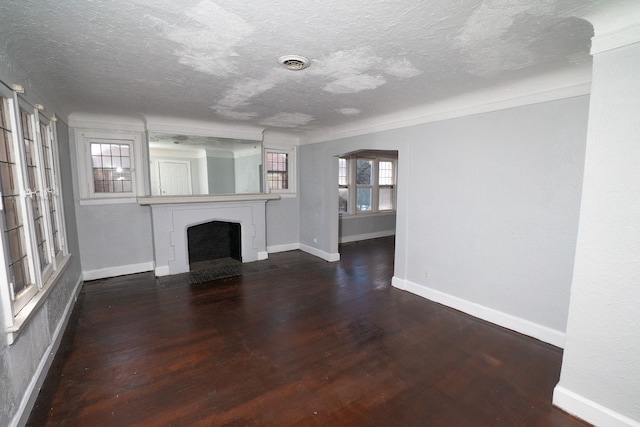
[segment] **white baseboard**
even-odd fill
[[[300,250],[308,253],[330,262],[335,262],[340,260],[340,253],[334,253],[332,254],[304,244],[300,244]]]
[[[296,250],[300,249],[300,244],[298,243],[291,243],[293,244],[289,244],[277,245],[267,246],[267,252],[270,253],[275,253]]]
[[[168,265],[166,266],[160,266],[156,267],[154,271],[156,276],[158,277],[170,275],[170,270]]]
[[[87,271],[83,271],[83,280],[87,281],[124,275],[150,271],[154,270],[154,262],[144,262],[146,263],[133,264]]]
[[[391,230],[388,230],[376,232],[362,234],[356,235],[344,236],[339,238],[339,243],[348,243],[356,241],[366,240],[384,237],[392,236],[396,234],[395,229]]]
[[[29,384],[26,389],[15,416],[8,426],[13,427],[24,426],[27,422],[50,367],[53,361],[60,344],[74,305],[84,282],[79,278],[75,285],[71,296],[67,304],[60,320],[54,331],[51,343],[45,351]]]
[[[640,427],[640,422],[634,420],[616,412],[567,389],[559,385],[554,388],[553,399],[553,404],[557,406],[563,410],[597,426],[624,427]]]
[[[268,251],[258,251],[257,256],[257,261],[264,260],[268,259]]]
[[[433,289],[400,278],[392,277],[392,286],[415,294],[430,300],[447,306],[481,319],[520,333],[564,349],[565,337],[565,333],[488,307]]]
[[[407,290],[406,287],[406,281],[395,276],[393,276],[391,282],[392,286],[402,290]]]

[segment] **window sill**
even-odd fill
[[[351,219],[367,217],[383,216],[390,215],[394,215],[396,214],[396,210],[388,210],[390,211],[374,212],[363,212],[354,214],[352,213],[339,213],[339,217],[342,218],[347,219]]]
[[[54,272],[37,294],[27,303],[14,318],[13,324],[6,328],[8,343],[10,345],[14,343],[20,332],[22,330],[26,327],[31,319],[35,317],[39,309],[46,301],[50,293],[55,286],[57,281],[68,265],[71,255],[66,255],[61,261],[58,270]]]
[[[81,206],[99,205],[112,204],[132,204],[137,203],[137,198],[134,196],[130,197],[114,198],[104,198],[82,199],[78,199]]]
[[[290,198],[295,198],[297,197],[297,193],[286,193],[274,192],[269,193],[271,194],[275,194],[279,195],[281,199]]]

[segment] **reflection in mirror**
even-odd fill
[[[247,140],[190,135],[149,132],[150,183],[153,196],[183,195],[196,194],[236,194],[261,193],[262,145],[261,141]]]

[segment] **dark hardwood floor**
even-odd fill
[[[551,405],[552,391],[560,376],[561,350],[391,287],[393,264],[393,238],[384,238],[341,246],[342,261],[331,264],[299,251],[273,254],[249,275],[197,285],[158,286],[151,272],[85,283],[58,352],[27,425],[34,426],[430,426],[580,426],[587,425]]]

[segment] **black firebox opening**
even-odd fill
[[[210,222],[193,226],[187,229],[189,263],[192,267],[195,263],[199,263],[221,259],[231,258],[241,262],[241,228],[239,223],[216,221]]]

